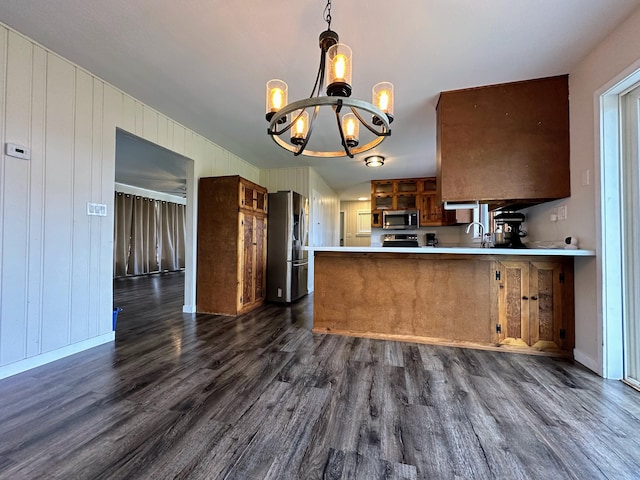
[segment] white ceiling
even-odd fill
[[[1,0],[0,20],[249,162],[261,168],[310,165],[346,200],[368,193],[370,179],[411,177],[435,174],[435,106],[440,91],[570,73],[573,67],[640,5],[640,0],[406,0],[387,2],[379,0],[332,0],[332,27],[353,50],[353,97],[370,101],[371,86],[380,81],[392,81],[395,86],[395,117],[391,136],[372,152],[350,158],[324,159],[296,157],[276,146],[266,133],[264,85],[270,78],[281,78],[289,84],[289,102],[303,98],[311,93],[319,60],[318,36],[325,28],[323,0],[255,0],[233,1],[211,0]],[[373,152],[387,157],[385,166],[376,170],[364,167],[362,159]],[[139,172],[138,176],[156,177],[155,172]]]

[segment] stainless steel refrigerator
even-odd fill
[[[291,303],[308,293],[307,283],[308,269],[308,252],[302,248],[307,246],[308,234],[308,201],[304,196],[292,191],[280,191],[268,194],[267,250],[267,267],[266,300],[274,302]]]

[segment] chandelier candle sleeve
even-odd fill
[[[357,146],[359,142],[359,121],[353,113],[348,113],[343,116],[342,121],[342,127],[344,134],[346,143],[350,149]]]
[[[372,104],[388,116],[387,117],[390,124],[393,120],[394,100],[393,84],[389,82],[380,82],[373,87],[372,92]],[[374,125],[381,125],[382,121],[374,115],[373,120]]]
[[[350,97],[352,89],[351,87],[352,77],[352,51],[347,45],[338,43],[330,47],[327,52],[328,63],[327,82],[328,83],[326,91],[327,95],[332,96],[337,96]]]
[[[273,79],[268,82],[266,86],[266,118],[269,122],[275,113],[287,105],[288,101],[288,86],[283,80]],[[282,123],[286,122],[286,115],[283,118],[278,120],[278,123]]]
[[[292,130],[291,139],[291,143],[295,145],[302,145],[307,135],[309,127],[309,115],[307,111],[298,112],[293,112],[294,124]]]

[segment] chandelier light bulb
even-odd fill
[[[275,88],[271,90],[272,102],[272,111],[276,111],[283,107],[284,99],[284,92],[279,88]]]
[[[291,140],[292,144],[297,145],[302,145],[304,142],[308,132],[309,126],[309,115],[307,111],[302,111],[304,112],[296,114],[295,112],[292,117],[296,119],[295,120],[292,129]]]
[[[389,95],[387,91],[381,91],[379,95],[379,108],[385,113],[387,112],[389,101]]]
[[[342,54],[338,54],[334,59],[334,63],[335,79],[337,81],[345,81],[345,77],[347,60],[346,56]]]

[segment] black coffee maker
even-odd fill
[[[504,212],[494,216],[494,219],[497,226],[501,226],[503,231],[505,234],[505,239],[508,238],[509,242],[508,248],[528,248],[521,241],[521,237],[526,236],[526,232],[521,230],[521,225],[525,219],[525,214],[514,212]]]

